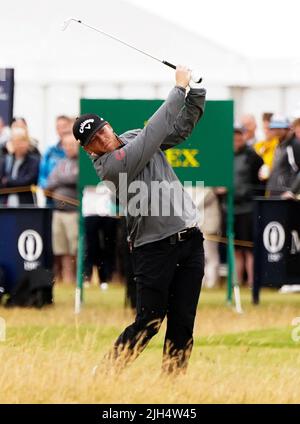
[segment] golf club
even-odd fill
[[[94,27],[89,25],[85,23],[80,20],[73,18],[69,18],[64,21],[62,28],[62,31],[65,31],[68,27],[72,21],[76,22],[80,24],[112,39],[128,47],[149,57],[173,69],[177,69],[175,65],[167,61],[159,59],[142,50],[139,49],[121,40],[114,36]],[[192,79],[195,83],[199,83],[203,80],[202,79],[198,74],[192,71]]]

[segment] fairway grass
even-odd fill
[[[292,320],[300,315],[300,295],[282,295],[276,291],[262,290],[261,306],[253,306],[250,302],[250,291],[242,290],[243,314],[239,315],[230,307],[225,304],[225,290],[202,291],[195,328],[195,339],[194,348],[187,374],[176,378],[161,378],[160,371],[164,331],[164,326],[138,359],[120,375],[104,375],[101,365],[103,356],[118,335],[134,319],[131,311],[124,309],[124,293],[122,285],[113,284],[106,293],[93,286],[85,291],[85,305],[79,315],[74,315],[74,288],[59,285],[55,291],[55,305],[43,310],[5,309],[0,306],[0,316],[6,320],[7,330],[7,340],[0,343],[1,372],[0,377],[0,403],[165,403],[300,403],[300,343],[292,340]]]

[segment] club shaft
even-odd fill
[[[176,68],[176,66],[168,63],[168,62],[161,61],[161,60],[148,53],[144,52],[144,51],[133,46],[128,43],[125,42],[114,36],[87,24],[79,20],[77,22],[95,31],[112,39],[128,47],[145,55],[161,63],[163,63],[167,65],[168,66],[174,67],[175,70]]]
[[[105,36],[118,42],[121,44],[126,46],[144,55],[165,65],[171,68],[176,70],[176,66],[173,64],[167,61],[158,59],[158,58],[128,43],[120,39],[97,28],[85,23],[80,20],[72,18],[66,20],[63,29],[64,30],[67,28],[71,21],[74,21],[81,24],[82,25]],[[203,80],[198,75],[196,79],[192,73],[192,78],[195,82],[199,83]]]

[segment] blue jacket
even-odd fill
[[[66,157],[64,152],[62,148],[61,147],[61,142],[60,142],[55,145],[48,148],[40,163],[40,166],[38,184],[39,186],[45,189],[46,188],[48,183],[48,179],[51,173],[56,166],[58,162]]]

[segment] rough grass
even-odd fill
[[[238,315],[225,302],[224,290],[203,291],[195,327],[195,344],[187,375],[174,378],[161,378],[160,371],[164,327],[134,364],[119,375],[105,375],[101,368],[102,358],[120,332],[133,318],[131,312],[124,310],[124,296],[122,287],[115,284],[105,293],[94,286],[85,291],[85,305],[80,315],[75,317],[73,310],[74,291],[71,287],[58,286],[55,291],[55,306],[40,311],[15,309],[9,310],[0,307],[0,314],[7,322],[7,340],[0,343],[1,372],[0,377],[0,403],[196,403],[300,403],[299,377],[300,373],[300,343],[292,340],[292,320],[300,315],[300,295],[282,295],[275,291],[263,290],[261,306],[250,305],[250,291],[242,291],[244,314]]]

